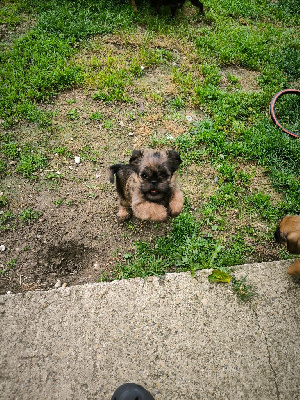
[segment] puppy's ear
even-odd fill
[[[134,150],[132,153],[129,163],[132,165],[138,165],[140,161],[143,156],[143,151],[139,150]]]
[[[167,150],[168,160],[168,166],[171,172],[174,173],[179,167],[182,161],[180,156],[177,152],[173,150],[169,150],[168,152]]]

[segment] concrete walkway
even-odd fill
[[[42,292],[0,296],[1,339],[0,354],[0,398],[4,400],[14,399],[48,400],[110,400],[115,388],[124,382],[134,382],[143,385],[154,395],[156,400],[210,399],[293,400],[300,400],[300,282],[286,274],[289,261],[284,261],[241,266],[237,268],[237,275],[241,277],[247,275],[247,282],[256,285],[258,296],[251,304],[244,304],[239,301],[228,284],[212,284],[207,281],[208,271],[198,271],[193,278],[189,273],[169,274],[162,278],[138,279],[73,287]]]

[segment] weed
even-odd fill
[[[183,99],[179,96],[177,97],[176,97],[170,101],[171,108],[172,107],[178,109],[180,109],[184,107],[184,103]]]
[[[114,122],[112,120],[108,119],[106,119],[103,124],[105,129],[110,130],[114,128]]]
[[[27,224],[38,219],[40,217],[42,213],[39,211],[33,210],[30,208],[26,209],[24,209],[19,215],[19,219],[25,223],[27,223]]]
[[[97,151],[92,149],[93,148],[89,145],[85,145],[80,151],[79,154],[82,160],[86,160],[91,161],[95,163],[98,161],[99,157],[99,155]]]
[[[45,168],[48,162],[47,158],[44,154],[22,153],[20,156],[18,164],[15,171],[21,173],[24,177],[31,178],[35,178],[34,173],[39,170]]]
[[[67,118],[71,120],[74,120],[79,119],[80,115],[78,110],[75,108],[70,109],[67,113]]]
[[[56,199],[58,200],[53,200],[53,204],[57,207],[58,207],[63,204],[64,200],[65,199]]]
[[[8,199],[6,195],[2,192],[0,192],[0,208],[1,208],[7,205],[8,203]]]
[[[76,99],[69,99],[71,100],[66,100],[66,103],[72,105],[70,104],[75,104],[76,103]]]
[[[55,154],[66,157],[67,158],[71,158],[73,157],[73,153],[64,146],[58,146],[60,147],[56,147],[52,149],[53,154]]]
[[[99,113],[98,111],[93,113],[92,113],[90,117],[91,120],[99,120],[99,121],[103,119],[103,113]]]
[[[237,76],[232,75],[229,73],[227,73],[227,78],[230,84],[234,85],[235,86],[240,88],[239,82],[239,78],[235,77]]]
[[[2,275],[13,268],[14,268],[17,262],[17,259],[11,259],[7,264],[7,266],[2,269],[0,269],[0,276]]]
[[[57,172],[51,172],[47,173],[45,177],[46,179],[55,183],[58,184],[61,179],[63,178],[61,174]]]
[[[253,298],[257,296],[256,288],[252,285],[247,283],[246,281],[246,277],[244,277],[240,279],[238,279],[232,276],[232,289],[237,295],[239,299],[245,302],[247,302],[253,300]]]
[[[11,222],[12,223],[15,217],[15,215],[9,210],[7,211],[0,211],[0,230],[7,230],[11,228],[12,228]]]

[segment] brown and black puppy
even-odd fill
[[[278,243],[285,243],[287,246],[287,250],[291,253],[296,254],[300,254],[300,215],[296,215],[292,216],[287,216],[282,219],[279,226],[274,234],[275,238]],[[292,275],[300,275],[300,258],[295,260],[288,269],[288,273]]]
[[[117,164],[110,167],[110,182],[114,184],[114,175],[116,175],[116,186],[119,197],[119,210],[118,215],[121,221],[130,217],[131,210],[137,218],[144,220],[163,221],[167,219],[168,215],[173,216],[177,216],[182,211],[184,202],[183,195],[177,182],[174,174],[181,162],[181,158],[177,152],[173,150],[168,151],[164,150],[159,151],[147,149],[133,151],[128,165]]]
[[[173,18],[176,14],[177,10],[182,8],[186,0],[151,0],[151,6],[158,12],[162,6],[167,6],[170,8]],[[198,0],[191,0],[191,2],[194,6],[198,8],[200,13],[204,15],[203,4],[203,3]]]

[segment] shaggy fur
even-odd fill
[[[114,176],[116,176],[116,186],[119,198],[119,210],[118,215],[121,221],[130,217],[131,211],[138,218],[144,220],[163,221],[167,219],[168,215],[172,216],[176,216],[183,210],[183,195],[176,180],[174,173],[178,168],[181,162],[179,154],[173,150],[167,151],[146,150],[137,150],[133,151],[128,165],[121,164],[117,164],[110,167],[110,182],[114,184]]]

